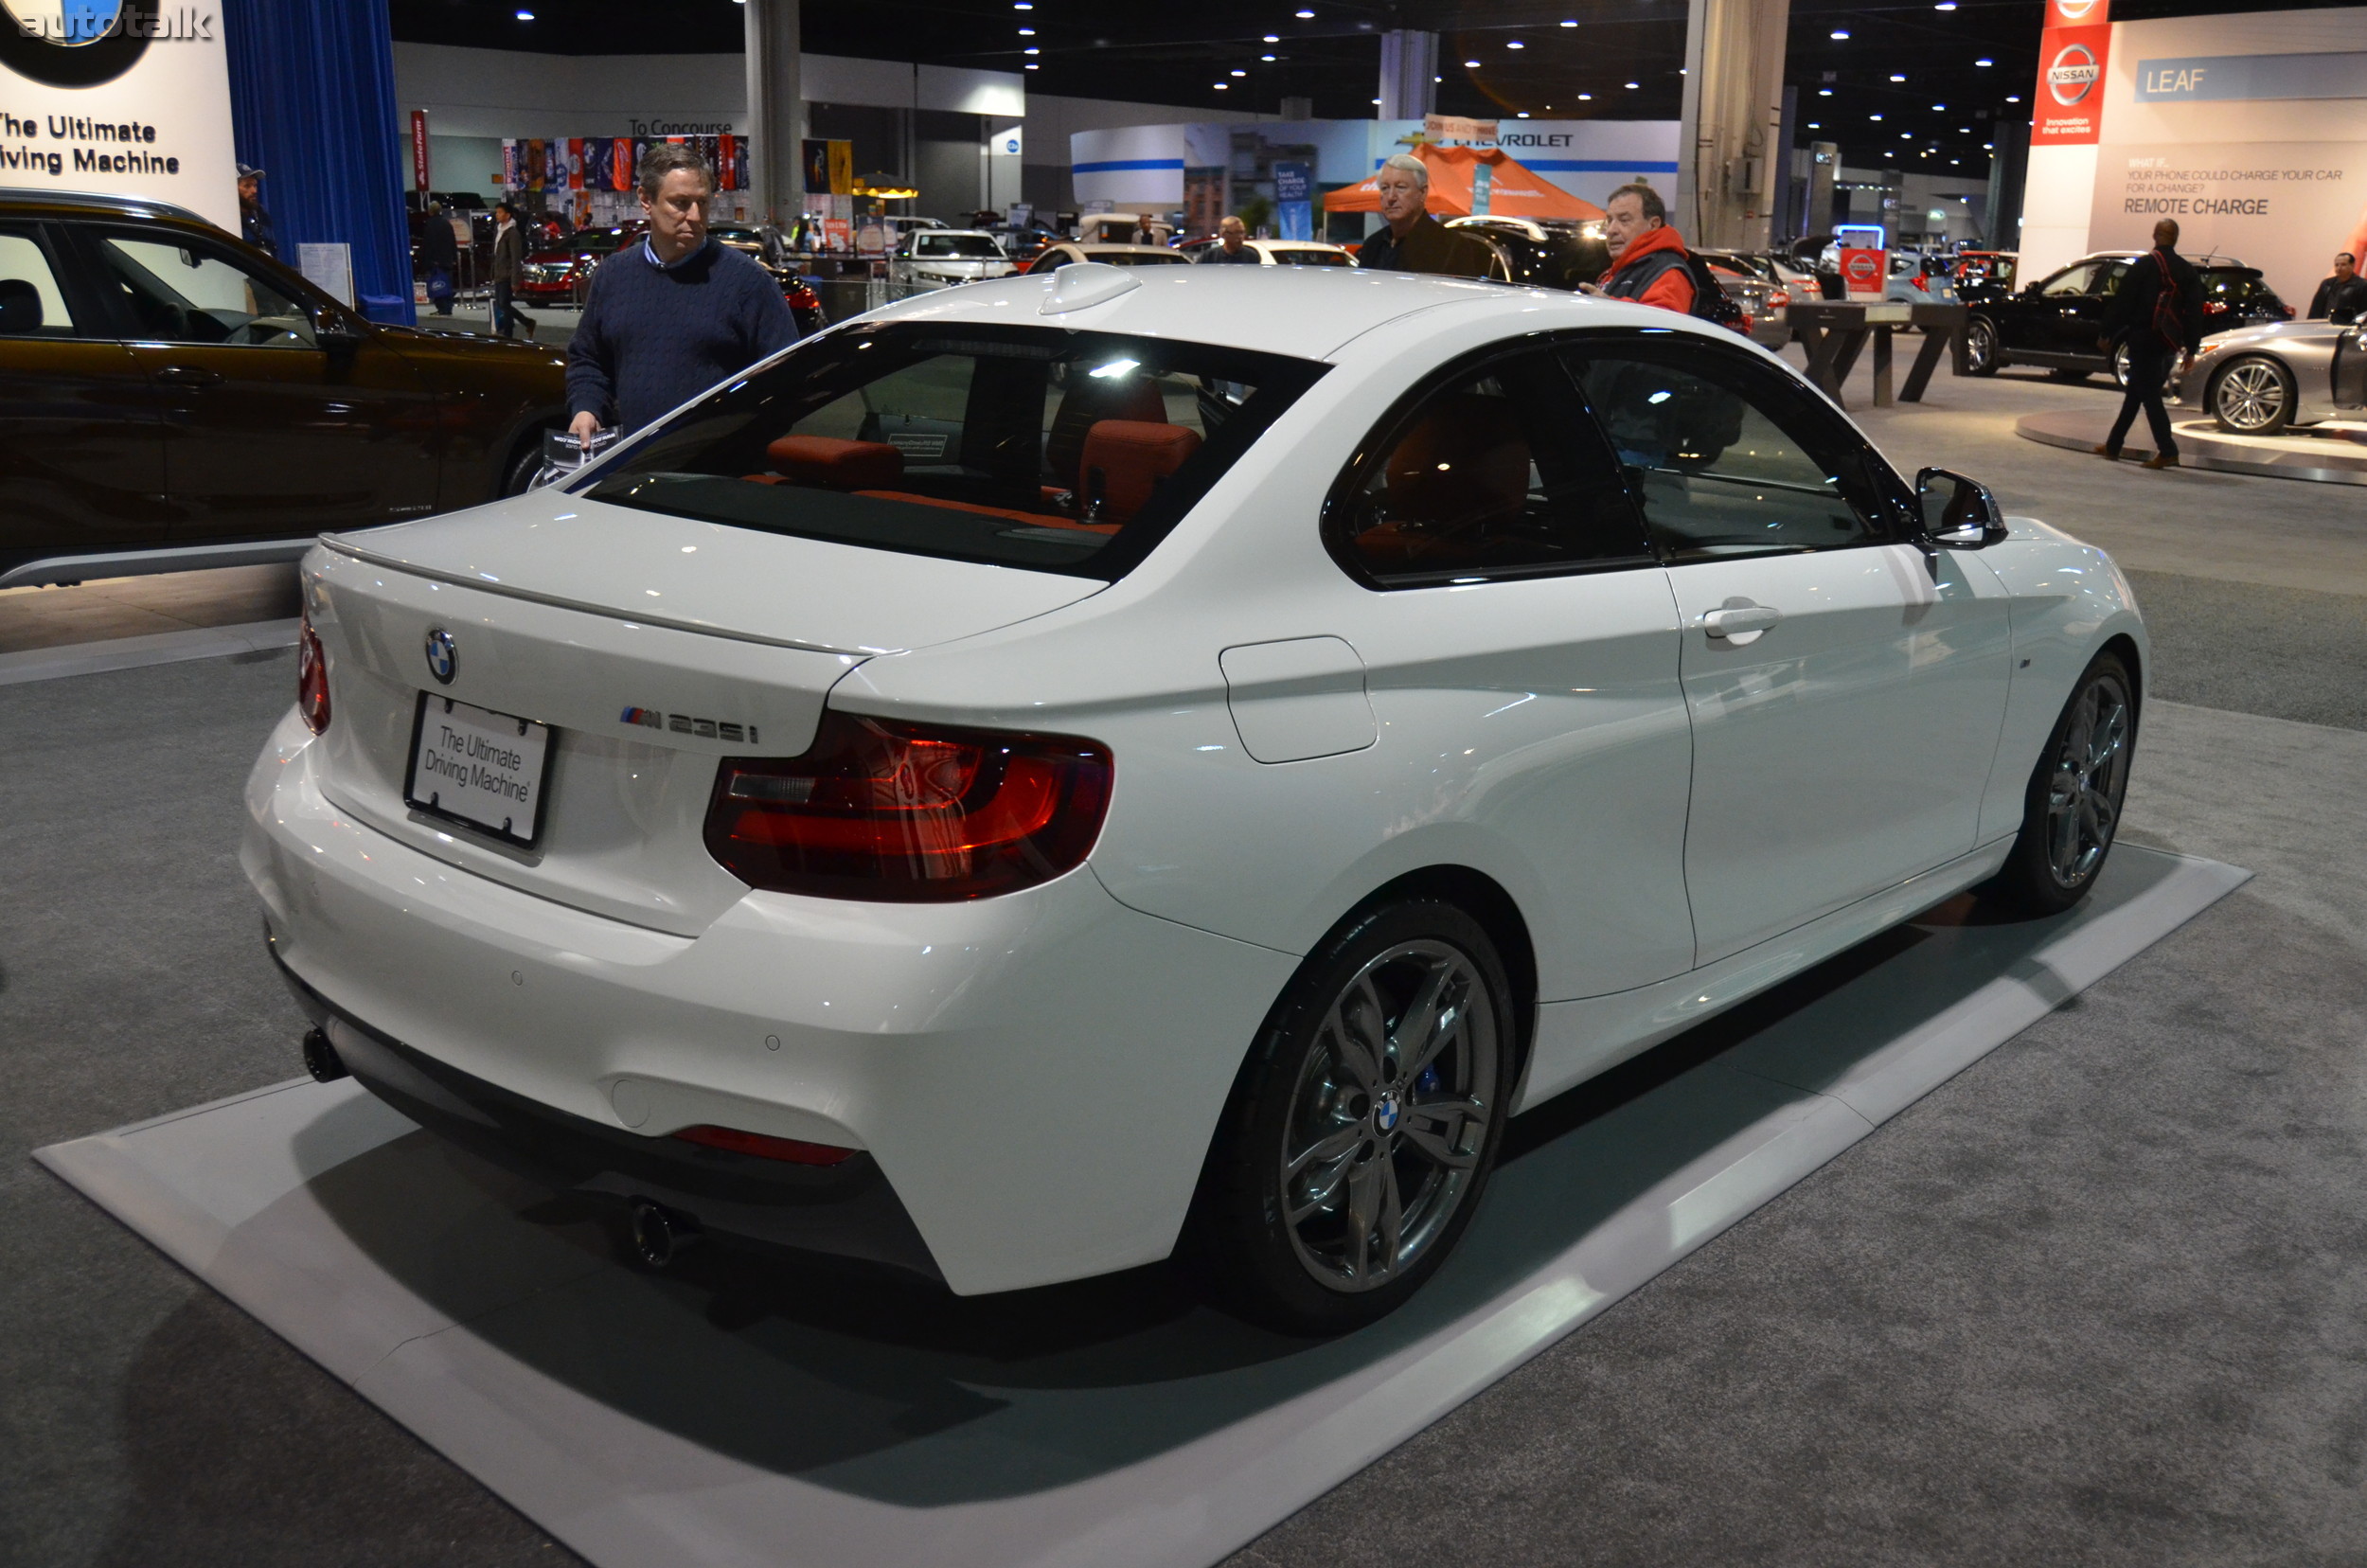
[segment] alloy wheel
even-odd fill
[[[1989,368],[1994,361],[1996,347],[1994,329],[1986,319],[1975,317],[1967,325],[1965,342],[1967,368],[1974,374],[1981,374]]]
[[[2048,864],[2057,883],[2065,889],[2078,888],[2092,878],[2111,846],[2125,792],[2134,729],[2127,691],[2115,672],[2097,673],[2082,691],[2069,718],[2049,787],[2047,816]]]
[[[1362,966],[1333,1000],[1301,1063],[1278,1149],[1286,1224],[1298,1260],[1317,1282],[1344,1293],[1379,1290],[1413,1269],[1444,1233],[1468,1192],[1499,1108],[1497,1009],[1472,957],[1444,940],[1419,939],[1394,946]]]
[[[2236,432],[2249,433],[2271,430],[2281,424],[2286,409],[2287,392],[2283,375],[2276,366],[2264,360],[2250,359],[2232,366],[2219,377],[2214,395],[2214,411],[2224,424]]]

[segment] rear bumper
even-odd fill
[[[919,1267],[964,1295],[1055,1282],[1152,1262],[1171,1250],[1241,1056],[1297,959],[1130,910],[1084,869],[1020,893],[957,904],[876,905],[752,892],[692,937],[631,925],[482,878],[379,831],[323,796],[316,773],[325,751],[291,714],[267,743],[248,782],[241,863],[263,903],[279,962],[357,1045],[352,1066],[372,1089],[437,1130],[517,1155],[573,1185],[650,1196],[715,1229]],[[880,1195],[802,1185],[806,1170],[770,1171],[760,1216],[720,1206],[738,1198],[689,1184],[727,1170],[667,1134],[699,1123],[861,1149],[847,1176],[876,1172]],[[899,1211],[926,1255],[903,1245]]]
[[[266,939],[276,969],[302,1009],[327,1034],[347,1070],[367,1091],[428,1131],[497,1165],[548,1185],[627,1199],[646,1198],[693,1221],[703,1231],[885,1264],[941,1282],[942,1276],[910,1217],[870,1156],[861,1153],[833,1167],[802,1167],[666,1138],[648,1138],[561,1112],[436,1060],[338,1007],[297,977],[279,955],[279,942],[267,929]]]

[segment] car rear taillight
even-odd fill
[[[923,725],[826,711],[811,747],[797,758],[727,758],[721,764],[703,839],[717,862],[756,889],[865,900],[948,901],[997,895],[1047,881],[1078,865],[1094,845],[1108,807],[1112,768],[1109,750],[1088,739]]]
[[[1929,286],[1925,276],[1917,276],[1911,279],[1913,287],[1920,292],[1929,292]]]
[[[2229,307],[2224,301],[2205,300],[2202,305],[2203,312],[2207,315],[2219,315],[2227,313]]]
[[[1769,295],[1766,303],[1769,310],[1779,310],[1788,308],[1790,302],[1789,292],[1777,291]]]
[[[801,281],[792,283],[784,289],[784,299],[794,308],[813,311],[821,309],[818,294],[810,286]]]
[[[700,1125],[684,1129],[672,1134],[676,1138],[699,1145],[793,1164],[821,1167],[837,1166],[853,1157],[856,1149],[739,1131],[712,1125]]]
[[[297,707],[308,728],[315,735],[323,734],[330,726],[331,712],[324,650],[307,616],[300,621]]]

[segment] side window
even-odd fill
[[[1713,347],[1664,342],[1583,350],[1575,360],[1584,392],[1641,505],[1654,542],[1671,561],[1769,553],[1790,553],[1888,542],[1897,536],[1868,450],[1853,429],[1780,372]]]
[[[1524,576],[1650,562],[1652,558],[1613,460],[1586,417],[1568,376],[1549,352],[1539,351],[1495,363],[1447,384],[1395,419],[1326,523],[1335,555],[1385,586],[1429,585],[1479,577]]]
[[[142,336],[168,342],[270,347],[311,348],[316,346],[311,310],[270,280],[209,249],[178,241],[109,235],[101,237],[100,252],[114,285],[119,288]]]
[[[0,337],[74,338],[80,335],[68,311],[45,254],[30,233],[0,230]]]
[[[2056,297],[2084,294],[2096,271],[2094,263],[2073,266],[2042,284],[2040,290],[2042,296]]]
[[[2113,261],[2097,269],[2097,276],[2090,292],[2101,295],[2109,295],[2114,293],[2128,271],[2128,263],[2125,261]]]

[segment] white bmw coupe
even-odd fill
[[[306,558],[299,696],[251,775],[243,864],[265,906],[272,952],[313,1020],[305,1054],[453,1140],[619,1203],[650,1264],[700,1231],[896,1264],[967,1295],[1140,1266],[1187,1246],[1245,1313],[1304,1332],[1340,1331],[1387,1312],[1442,1263],[1478,1205],[1508,1117],[1975,883],[2027,911],[2063,910],[2091,888],[2114,839],[2142,696],[2146,638],[2110,560],[1937,470],[1911,485],[1799,374],[1731,333],[1654,310],[1549,291],[1353,270],[1076,267],[906,301],[807,341],[663,419],[565,485],[442,518],[327,538]]]

